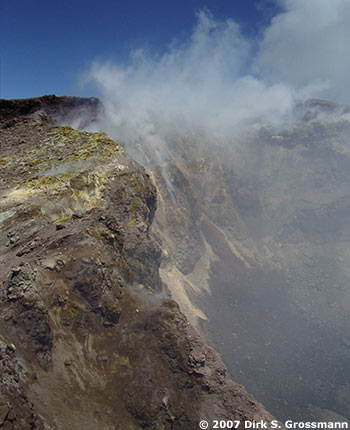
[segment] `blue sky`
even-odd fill
[[[97,1],[85,0],[14,0],[8,1],[0,0],[1,98],[21,98],[37,96],[45,94],[70,95],[98,95],[93,87],[82,89],[79,85],[79,77],[88,69],[94,61],[111,61],[119,63],[127,63],[130,52],[141,47],[162,54],[174,39],[181,42],[190,36],[196,21],[196,12],[204,8],[209,9],[217,21],[230,18],[239,23],[243,34],[252,39],[268,25],[270,19],[278,10],[275,2],[264,0],[169,0],[165,2],[158,0],[101,0]]]

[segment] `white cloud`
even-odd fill
[[[261,41],[249,40],[242,35],[238,24],[232,20],[218,21],[207,10],[199,12],[197,23],[189,40],[181,45],[173,45],[164,55],[153,55],[141,49],[132,53],[130,65],[107,63],[93,65],[87,77],[100,88],[106,110],[102,127],[115,137],[126,142],[141,142],[159,150],[170,136],[199,130],[208,137],[230,139],[247,126],[264,123],[278,125],[291,119],[295,101],[312,97],[328,97],[336,101],[350,100],[350,88],[348,81],[350,58],[347,52],[350,41],[350,0],[278,0],[284,5],[284,12],[276,16],[266,30]]]
[[[260,45],[260,51],[255,63],[255,69],[266,82],[274,82],[279,81],[291,85],[297,89],[311,85],[320,89],[319,95],[334,101],[345,102],[350,102],[350,87],[349,83],[350,69],[350,57],[349,53],[350,39],[350,2],[346,0],[282,0],[285,11],[274,18],[265,33]]]

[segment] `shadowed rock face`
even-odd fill
[[[159,273],[162,246],[159,239],[150,230],[156,207],[156,191],[144,169],[130,159],[121,146],[102,133],[87,133],[55,125],[51,118],[72,115],[87,107],[93,112],[98,106],[98,101],[49,96],[30,100],[0,101],[1,184],[0,217],[1,224],[0,359],[0,427],[6,429],[160,429],[197,429],[200,419],[272,420],[272,416],[239,385],[231,381],[219,356],[205,344],[170,297]]]
[[[350,216],[349,193],[350,149],[349,145],[350,123],[347,119],[332,117],[328,122],[316,120],[315,110],[325,105],[324,118],[336,110],[335,105],[314,101],[305,106],[312,112],[301,112],[304,119],[280,131],[263,127],[244,140],[228,142],[220,148],[213,142],[202,143],[202,136],[189,136],[169,143],[168,165],[161,168],[168,173],[167,182],[158,166],[150,164],[160,195],[153,229],[162,237],[165,257],[161,267],[162,279],[167,282],[181,309],[222,354],[232,377],[242,383],[279,418],[301,420],[323,418],[325,409],[341,416],[343,420],[350,417],[349,318],[350,302],[349,283],[350,245],[349,226]],[[172,185],[171,193],[176,196],[176,202],[171,198],[167,183]]]

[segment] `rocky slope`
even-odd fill
[[[0,427],[6,429],[197,429],[200,419],[272,420],[272,416],[239,385],[230,379],[218,354],[205,344],[169,295],[168,288],[158,275],[162,252],[161,240],[150,230],[157,203],[156,190],[145,170],[129,158],[120,145],[102,133],[79,132],[69,127],[55,125],[52,115],[74,119],[76,112],[86,109],[92,116],[98,107],[96,99],[83,100],[50,96],[30,100],[0,101],[1,186],[0,215],[1,228],[0,355]],[[192,269],[198,257],[193,256],[188,263],[178,262],[184,274]],[[209,236],[211,224],[207,221]]]

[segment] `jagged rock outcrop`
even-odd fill
[[[159,277],[162,244],[150,230],[156,207],[156,190],[145,170],[130,159],[121,146],[101,133],[89,133],[55,125],[51,116],[63,116],[92,103],[96,109],[97,101],[50,97],[16,101],[0,101],[1,184],[0,219],[1,224],[0,359],[0,427],[6,429],[153,429],[197,429],[200,419],[272,420],[272,416],[238,384],[231,381],[219,356],[203,342],[168,294],[167,287]]]

